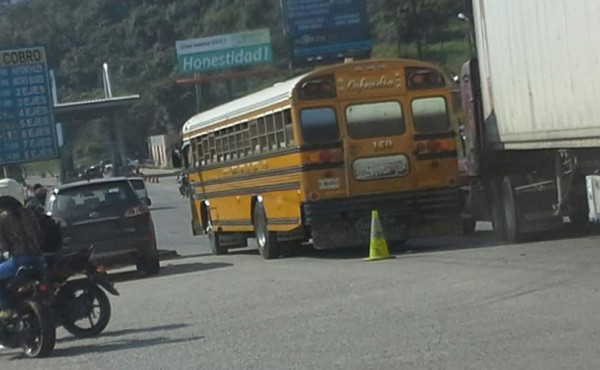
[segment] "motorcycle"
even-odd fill
[[[51,306],[53,299],[49,286],[41,272],[33,268],[27,268],[21,267],[13,279],[7,280],[6,285],[15,302],[15,313],[12,317],[0,321],[0,345],[9,348],[22,348],[25,355],[31,358],[47,357],[53,352],[56,341],[56,330],[54,318]]]
[[[179,185],[178,189],[182,198],[189,198],[190,196],[190,187],[189,182],[186,176],[184,175],[179,175],[177,181]]]
[[[48,280],[54,292],[55,301],[54,306],[57,326],[62,326],[70,333],[79,338],[85,338],[97,336],[107,327],[111,316],[111,304],[104,290],[115,296],[120,296],[119,292],[114,288],[114,284],[109,280],[105,267],[91,262],[93,251],[93,246],[73,253],[62,256],[52,256],[48,258]],[[84,274],[85,278],[73,280],[70,278],[77,274]]]

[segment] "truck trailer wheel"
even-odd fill
[[[501,188],[501,181],[497,179],[492,179],[486,186],[488,198],[488,204],[490,208],[489,212],[491,217],[495,237],[500,240],[504,240],[507,238],[506,221]]]
[[[515,189],[516,183],[513,177],[508,176],[503,179],[502,186],[502,196],[501,198],[504,206],[504,210],[506,233],[506,239],[510,242],[518,242],[523,240],[522,223],[524,222],[517,199]]]
[[[462,219],[462,234],[465,235],[470,235],[474,234],[476,227],[476,220],[471,217],[467,217],[463,216]]]

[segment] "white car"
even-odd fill
[[[24,205],[25,199],[25,195],[23,187],[20,183],[13,179],[0,179],[0,195],[5,196],[11,196],[15,198]]]

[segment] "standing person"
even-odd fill
[[[48,192],[46,188],[40,186],[35,192],[34,196],[25,203],[25,207],[34,211],[42,231],[42,238],[40,244],[41,250],[45,253],[53,253],[58,252],[62,245],[62,235],[60,223],[45,214],[45,205]]]
[[[34,211],[23,207],[21,203],[13,197],[9,196],[0,196],[0,254],[3,255],[7,254],[9,258],[0,263],[0,319],[5,319],[13,316],[12,303],[10,299],[10,294],[6,287],[6,281],[14,276],[20,267],[31,266],[36,268],[45,269],[45,262],[40,246],[41,241],[43,237],[41,229]]]
[[[40,186],[36,188],[37,183],[34,187],[34,195],[27,200],[25,204],[25,208],[33,209],[35,212],[42,213],[44,212],[44,209],[47,195],[47,191],[44,187]]]

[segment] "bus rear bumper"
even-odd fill
[[[310,226],[311,234],[315,248],[322,249],[362,246],[368,246],[370,235],[371,214],[374,209],[378,211],[386,239],[392,244],[400,244],[412,237],[453,234],[460,231],[461,223],[460,215],[462,208],[461,194],[459,188],[446,188],[440,189],[397,193],[371,196],[324,200],[313,202],[307,202],[302,205],[303,221],[306,226]]]

